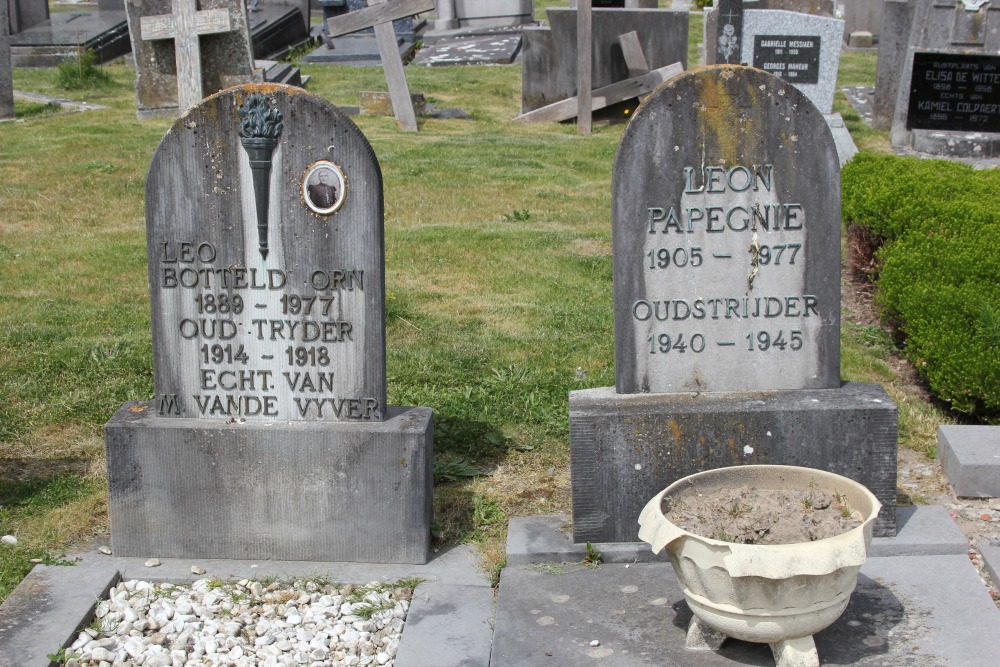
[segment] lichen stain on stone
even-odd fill
[[[758,139],[765,135],[759,112],[764,102],[758,89],[752,85],[751,77],[735,77],[736,66],[721,66],[701,73],[696,89],[699,111],[699,138],[703,143],[701,154],[714,156],[713,163],[727,165],[756,163],[759,150]],[[744,100],[743,109],[749,108],[749,112],[742,112],[737,103]]]
[[[668,427],[675,442],[680,444],[682,436],[682,432],[675,418],[671,418],[668,424]]]

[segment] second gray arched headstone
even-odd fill
[[[839,164],[834,141],[821,113],[795,87],[759,70],[738,66],[719,66],[687,72],[665,84],[640,107],[625,133],[616,156],[613,180],[613,230],[616,384],[618,393],[657,393],[784,390],[828,388],[839,386],[840,260],[840,199]]]

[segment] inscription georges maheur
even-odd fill
[[[675,94],[657,96],[657,104],[639,111],[621,144],[615,165],[614,232],[616,348],[617,385],[619,393],[771,390],[828,387],[839,381],[838,333],[839,317],[839,175],[835,150],[821,115],[798,91],[774,77],[748,68],[726,66],[674,79]]]

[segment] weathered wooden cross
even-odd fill
[[[592,67],[593,63],[592,52],[592,0],[577,0],[577,92],[578,100],[577,127],[580,134],[589,135],[592,130]]]
[[[172,15],[146,16],[140,18],[141,39],[149,41],[173,39],[175,43],[175,57],[178,91],[178,107],[182,114],[203,100],[202,74],[199,39],[200,35],[228,33],[234,30],[228,9],[197,10],[196,0],[171,0]]]
[[[361,30],[373,26],[378,47],[388,86],[394,114],[401,129],[408,131],[418,131],[415,114],[399,51],[395,34],[391,21],[423,12],[434,8],[434,0],[369,0],[369,7],[327,19],[327,28],[331,38]]]
[[[14,109],[10,41],[8,29],[8,23],[6,2],[0,1],[0,119],[13,118],[15,114]]]

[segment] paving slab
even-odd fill
[[[399,667],[460,667],[488,666],[492,631],[493,592],[488,576],[479,568],[477,551],[465,545],[435,554],[425,565],[192,559],[162,559],[160,567],[146,567],[144,558],[122,558],[100,554],[95,547],[69,557],[76,560],[75,566],[36,566],[0,607],[0,667],[49,667],[47,655],[72,642],[78,628],[91,622],[96,604],[118,580],[134,578],[157,582],[186,583],[204,577],[233,580],[274,576],[286,580],[315,574],[342,583],[363,583],[411,578],[421,578],[412,600],[395,665]],[[206,575],[195,576],[190,570],[194,564],[206,569]],[[427,647],[433,647],[433,663],[426,662]],[[442,636],[453,636],[446,647],[440,644]]]
[[[918,555],[966,555],[969,545],[968,541],[949,516],[947,510],[940,506],[897,507],[897,536],[892,538],[874,538],[868,555],[875,557]],[[558,514],[511,518],[508,529],[507,565],[581,562],[587,554],[586,544],[574,544],[568,515]],[[597,543],[590,546],[602,554],[603,563],[618,563],[658,562],[662,557],[653,554],[649,546],[642,542],[627,543]]]
[[[492,589],[479,586],[467,586],[438,582],[432,582],[419,585],[413,597],[394,665],[398,667],[440,667],[444,665],[467,667],[489,667],[491,644],[493,633],[494,613]]]
[[[938,450],[943,470],[958,497],[1000,497],[1000,426],[941,425],[938,429]]]
[[[685,631],[691,615],[669,563],[639,563],[635,564],[606,564],[592,569],[582,565],[510,565],[501,575],[491,667],[520,667],[528,664],[555,667],[601,664],[629,667],[642,665],[698,667],[775,664],[768,646],[729,639],[718,652],[691,652],[684,648]],[[990,666],[1000,664],[1000,645],[983,639],[999,636],[1000,615],[966,555],[870,558],[861,571],[858,586],[844,615],[815,638],[822,664],[889,667]]]
[[[897,508],[897,535],[893,538],[874,538],[869,551],[869,556],[876,557],[922,555],[966,555],[969,547],[969,541],[950,517],[947,509],[941,506],[912,506]]]

